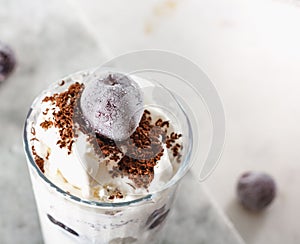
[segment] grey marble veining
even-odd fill
[[[1,127],[0,136],[0,190],[1,194],[0,211],[0,244],[21,243],[28,243],[33,244],[42,243],[42,239],[33,195],[27,170],[25,157],[22,144],[22,128],[29,106],[36,95],[49,84],[69,73],[82,69],[100,64],[105,58],[104,51],[78,17],[80,14],[63,2],[56,0],[52,1],[38,0],[27,1],[23,0],[0,0],[0,40],[10,44],[16,53],[18,65],[13,75],[4,83],[0,85],[0,123]],[[237,234],[228,221],[219,211],[205,191],[189,174],[183,181],[176,198],[175,206],[166,227],[165,244],[177,243],[238,244],[242,242]]]

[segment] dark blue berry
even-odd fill
[[[240,201],[243,206],[247,209],[254,211],[259,211],[267,207],[273,200],[276,194],[276,185],[274,179],[269,175],[265,173],[259,172],[246,172],[240,176],[237,186],[237,194]]]
[[[144,111],[143,106],[143,94],[138,84],[130,77],[119,73],[105,72],[93,73],[88,79],[81,96],[80,104],[82,112],[85,118],[91,126],[96,132],[113,140],[120,141],[127,139],[136,129],[140,121]]]
[[[7,79],[14,69],[16,64],[16,61],[14,53],[12,49],[8,46],[0,42],[0,83]]]

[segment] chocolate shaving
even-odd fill
[[[155,124],[157,126],[161,126],[161,125],[163,121],[162,119],[158,119]]]
[[[36,134],[36,132],[34,127],[31,127],[31,133],[34,137]]]
[[[43,173],[44,173],[44,159],[42,158],[37,154],[34,146],[32,146],[32,153],[34,157],[35,162],[36,164]]]
[[[69,154],[71,154],[72,148],[74,141],[74,132],[73,128],[74,124],[73,119],[75,106],[77,105],[77,101],[80,96],[81,92],[83,88],[83,85],[77,82],[69,86],[68,90],[59,94],[57,93],[51,96],[48,96],[43,99],[43,102],[51,102],[58,107],[58,111],[54,110],[52,113],[54,121],[45,121],[40,124],[43,129],[48,129],[52,126],[58,128],[60,139],[56,143],[62,148],[67,148]],[[64,81],[61,82],[64,83]]]
[[[43,122],[39,125],[46,130],[50,128],[51,126],[52,128],[53,122],[51,121],[47,121],[47,120]]]
[[[53,103],[54,103],[55,99],[54,96],[47,96],[41,101],[44,102],[49,102],[49,101]],[[56,93],[56,95],[57,95],[57,94]]]
[[[141,188],[147,188],[153,179],[154,177],[154,168],[159,160],[163,156],[164,150],[162,146],[169,137],[169,143],[171,147],[173,142],[180,138],[181,134],[172,134],[168,136],[166,131],[163,127],[169,127],[169,122],[159,119],[153,124],[150,111],[145,110],[139,125],[134,133],[126,141],[118,142],[118,146],[114,141],[99,134],[96,134],[96,140],[97,144],[94,143],[94,149],[103,155],[116,162],[118,166],[114,166],[110,173],[112,177],[122,177],[126,176],[134,182],[136,187]],[[178,146],[175,146],[176,155],[177,157],[179,154],[179,150]],[[121,148],[125,148],[125,152],[121,152]],[[120,155],[122,156],[120,161]]]
[[[47,160],[49,160],[50,153],[51,152],[47,151],[47,154],[45,158]]]
[[[31,138],[30,141],[40,141],[35,137],[33,138]]]
[[[130,179],[135,183],[136,187],[140,187],[147,188],[153,179],[154,177],[154,168],[159,160],[163,155],[163,149],[162,144],[165,140],[165,134],[161,127],[153,125],[150,112],[146,110],[143,115],[139,125],[136,130],[124,144],[127,149],[126,155],[118,163],[118,171],[122,171],[122,175],[126,176]]]
[[[168,129],[169,127],[169,121],[164,121],[161,123],[161,127],[165,127],[165,125]]]
[[[182,145],[181,145],[178,143],[176,143],[177,140],[182,137],[182,134],[178,134],[174,132],[172,132],[170,136],[167,136],[166,145],[169,150],[170,148],[173,153],[173,157],[177,158],[177,162],[180,163],[182,155],[180,153],[181,148],[182,150]]]
[[[100,154],[101,154],[116,162],[120,160],[123,155],[123,154],[119,148],[117,146],[114,141],[115,140],[112,140],[99,134],[96,134],[96,144],[94,144],[94,148],[95,150],[100,149]]]
[[[59,84],[59,86],[63,86],[65,83],[65,81],[63,79]]]
[[[47,114],[49,110],[49,108],[45,108],[47,109],[43,112],[43,115],[47,115]]]
[[[114,198],[122,199],[124,197],[122,193],[117,189],[116,189],[109,195],[108,199],[111,200],[116,199]]]
[[[167,148],[171,148],[174,144],[176,141],[177,140],[181,137],[182,137],[182,134],[178,134],[174,132],[172,132],[170,136],[168,134],[166,142]]]

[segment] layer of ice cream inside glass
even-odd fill
[[[51,182],[66,192],[86,200],[102,202],[122,202],[137,199],[157,191],[170,181],[177,172],[181,164],[182,140],[179,124],[168,116],[169,112],[163,109],[163,104],[154,106],[145,89],[153,85],[149,80],[136,76],[121,77],[111,72],[91,79],[86,82],[91,75],[87,72],[83,72],[60,81],[44,92],[42,96],[35,101],[31,116],[29,118],[27,131],[33,158],[39,168]],[[119,83],[118,79],[127,79],[128,79]]]

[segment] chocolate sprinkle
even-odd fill
[[[47,154],[45,158],[47,160],[49,160],[50,153],[51,152],[47,151]]]
[[[65,81],[63,79],[60,83],[59,81],[59,86],[63,86],[65,83]]]
[[[111,193],[109,197],[107,198],[110,200],[112,200],[116,198],[121,199],[124,197],[122,193],[117,189],[115,189],[115,191]]]
[[[165,132],[159,126],[155,126],[152,122],[151,117],[147,110],[143,115],[138,127],[135,132],[131,135],[129,139],[124,142],[125,148],[127,148],[126,154],[121,160],[118,164],[118,172],[122,172],[122,175],[126,176],[134,182],[137,187],[147,188],[153,179],[154,177],[154,168],[162,156],[164,150],[161,143],[164,143],[165,137]],[[160,136],[162,138],[160,141]]]
[[[52,102],[52,104],[57,106],[60,109],[57,111],[53,110],[52,114],[55,121],[45,121],[41,123],[42,128],[47,129],[53,126],[58,128],[61,139],[56,142],[62,148],[67,148],[69,155],[72,151],[72,146],[74,142],[74,132],[73,128],[74,124],[73,119],[74,113],[74,109],[77,103],[78,98],[79,98],[83,88],[83,85],[77,82],[69,86],[67,91],[57,94],[57,93],[53,95],[48,97],[48,96],[43,99],[43,102]]]
[[[44,173],[44,159],[42,158],[37,154],[34,146],[32,146],[32,153],[34,157],[35,162],[41,171]]]
[[[50,128],[51,126],[52,128],[53,122],[51,121],[47,121],[47,120],[43,122],[39,125],[46,130]]]
[[[35,136],[36,134],[35,128],[33,127],[31,127],[31,134]]]
[[[168,143],[172,146],[172,143],[181,137],[181,135],[173,133],[169,136],[163,127],[169,127],[169,122],[159,119],[153,124],[150,111],[145,110],[139,125],[134,133],[127,140],[120,142],[116,145],[114,141],[98,134],[97,135],[97,143],[101,153],[113,160],[119,163],[115,166],[111,172],[112,177],[116,177],[120,176],[122,177],[126,176],[134,182],[136,187],[141,188],[147,188],[153,179],[154,177],[154,167],[163,155],[164,151],[162,144],[167,142],[168,138],[173,141]],[[172,149],[174,155],[179,156],[179,149],[177,146]],[[120,148],[126,148],[126,152],[122,152]],[[120,155],[124,155],[123,156],[120,161]]]

